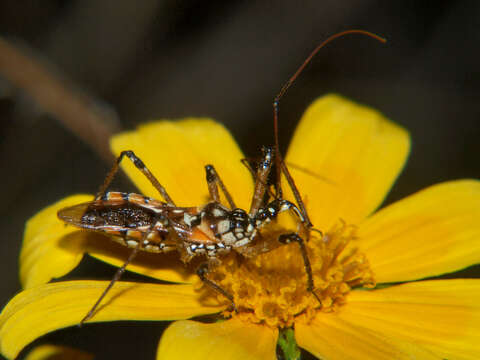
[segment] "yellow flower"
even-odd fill
[[[286,158],[314,225],[325,233],[323,239],[313,233],[308,246],[319,303],[306,289],[306,276],[297,244],[289,244],[250,260],[227,257],[211,276],[233,294],[239,313],[231,313],[223,298],[200,285],[191,266],[183,266],[176,255],[142,254],[129,266],[129,270],[178,284],[165,285],[117,281],[90,322],[122,320],[177,320],[163,334],[158,349],[157,359],[274,359],[279,329],[293,327],[297,344],[321,359],[480,359],[480,281],[473,279],[434,280],[413,281],[455,271],[480,262],[480,183],[475,180],[460,180],[432,186],[375,213],[404,164],[409,150],[408,133],[372,110],[330,94],[310,106],[296,131]],[[7,358],[14,358],[24,346],[45,333],[78,324],[107,285],[107,281],[66,281],[46,284],[50,279],[61,277],[77,266],[84,252],[114,265],[121,265],[129,251],[101,236],[65,227],[56,217],[57,209],[92,199],[87,195],[76,195],[63,200],[40,212],[27,223],[21,258],[20,277],[25,290],[12,299],[0,315],[0,350]],[[220,125],[206,119],[189,119],[179,122],[157,122],[140,127],[137,131],[121,134],[112,139],[114,153],[129,149],[134,150],[157,176],[179,206],[199,205],[208,202],[208,193],[204,178],[204,164],[214,165],[239,206],[247,210],[252,192],[251,176],[239,161],[243,156],[228,132]],[[158,197],[152,186],[131,164],[125,163],[124,169],[142,192],[149,196]],[[211,323],[186,320],[192,317],[220,312],[227,320]]]

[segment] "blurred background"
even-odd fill
[[[393,201],[434,183],[465,177],[476,177],[480,174],[479,151],[480,120],[479,87],[480,2],[446,1],[429,2],[365,0],[243,1],[153,0],[131,1],[62,1],[58,0],[24,1],[2,0],[0,5],[0,165],[2,200],[0,219],[0,304],[5,304],[20,288],[18,280],[18,258],[25,221],[44,207],[71,193],[92,193],[97,190],[111,164],[106,142],[110,134],[153,119],[207,116],[222,122],[232,132],[247,156],[255,156],[261,144],[272,144],[272,100],[284,83],[319,42],[339,31],[358,28],[374,32],[389,39],[386,45],[358,35],[350,36],[330,44],[317,55],[281,102],[280,142],[285,148],[298,120],[309,103],[322,94],[335,92],[376,108],[411,131],[413,141],[412,154],[405,170],[386,202]],[[153,358],[162,327],[157,324],[120,324],[94,324],[49,335],[47,340],[73,345],[98,354],[98,358]],[[82,266],[96,276],[109,280],[115,269],[86,260]],[[478,267],[462,272],[462,276],[478,276]],[[124,178],[124,190],[134,189]],[[135,343],[129,342],[133,335],[140,340]]]

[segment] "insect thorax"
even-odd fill
[[[212,202],[203,207],[197,214],[193,215],[185,214],[184,218],[186,223],[194,230],[198,230],[209,238],[211,247],[226,249],[244,247],[255,241],[256,237],[260,235],[259,230],[265,225],[275,220],[279,213],[292,209],[296,212],[299,210],[293,204],[285,200],[274,200],[268,204],[264,208],[260,208],[256,214],[252,215],[248,214],[245,210],[238,208],[231,210],[217,202]],[[194,248],[196,250],[203,250],[202,241],[196,241]]]
[[[238,209],[230,210],[219,203],[215,202],[211,202],[204,206],[195,218],[189,218],[190,224],[198,223],[197,227],[205,233],[210,233],[215,243],[221,244],[226,247],[237,247],[242,246],[249,242],[255,231],[253,220],[243,209]]]

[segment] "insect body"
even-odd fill
[[[216,257],[233,249],[244,254],[243,248],[253,242],[257,242],[261,237],[259,230],[263,225],[275,219],[280,212],[297,208],[293,204],[285,200],[275,200],[259,210],[254,216],[250,216],[242,209],[236,208],[232,210],[217,202],[211,202],[201,207],[176,207],[160,201],[134,193],[108,192],[104,198],[62,209],[58,214],[59,218],[66,222],[81,228],[108,234],[114,241],[131,248],[138,248],[147,252],[162,253],[174,250],[179,251],[186,262],[196,255],[205,255],[211,262],[218,258]]]
[[[59,210],[58,217],[65,222],[84,229],[106,233],[122,244],[133,249],[132,253],[115,275],[111,282],[86,316],[82,319],[81,324],[90,318],[101,301],[139,251],[159,253],[175,250],[179,252],[183,261],[188,262],[197,255],[203,255],[207,261],[198,267],[197,273],[203,282],[229,299],[236,310],[232,295],[208,278],[208,272],[219,263],[221,255],[234,251],[246,257],[254,257],[284,244],[295,242],[299,245],[307,277],[307,289],[320,301],[314,290],[312,271],[305,244],[314,229],[297,187],[279,150],[278,137],[278,115],[279,101],[296,78],[317,52],[326,44],[336,38],[349,34],[363,34],[384,42],[382,38],[363,30],[349,30],[332,36],[318,46],[314,50],[287,82],[273,101],[275,146],[263,148],[263,154],[261,160],[253,166],[249,163],[243,161],[252,173],[255,184],[251,204],[249,211],[237,208],[230,194],[212,165],[206,165],[206,178],[211,201],[201,206],[185,207],[177,207],[165,189],[139,158],[131,151],[123,151],[107,176],[104,183],[94,201]],[[126,155],[160,193],[164,202],[140,195],[106,191],[119,167],[120,162]],[[296,216],[298,228],[293,231],[285,229],[273,240],[262,235],[262,229],[284,211],[290,211]],[[295,198],[295,204],[282,198],[281,175],[285,178]],[[228,207],[221,203],[219,188],[228,202]],[[299,231],[305,234],[305,240],[300,236]]]
[[[175,250],[179,252],[182,260],[186,263],[196,256],[203,255],[207,261],[199,266],[197,273],[202,281],[229,299],[234,309],[233,297],[215,283],[208,279],[207,274],[214,266],[219,264],[221,255],[235,251],[247,257],[254,257],[291,241],[299,242],[303,253],[305,249],[302,239],[294,232],[281,233],[276,242],[262,236],[261,230],[267,224],[275,220],[280,213],[290,210],[303,223],[304,217],[296,205],[286,200],[275,198],[267,204],[263,203],[264,196],[268,189],[265,180],[272,169],[274,149],[264,148],[262,161],[258,165],[255,189],[250,212],[237,208],[231,196],[212,165],[205,166],[208,187],[212,201],[202,206],[188,207],[177,207],[155,177],[132,151],[125,151],[121,153],[95,200],[62,209],[58,212],[58,217],[65,222],[87,230],[105,233],[121,244],[134,249],[129,258],[119,270],[100,298],[81,323],[89,319],[104,296],[119,278],[138,251],[161,253]],[[163,196],[166,201],[161,201],[133,193],[105,192],[124,156],[128,157],[150,180]],[[229,208],[221,203],[218,187],[222,190],[229,204]],[[304,256],[309,278],[311,279],[310,265],[305,252]]]

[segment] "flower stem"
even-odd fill
[[[301,353],[296,343],[293,328],[288,328],[280,331],[277,344],[283,352],[283,359],[288,360],[301,360]]]

